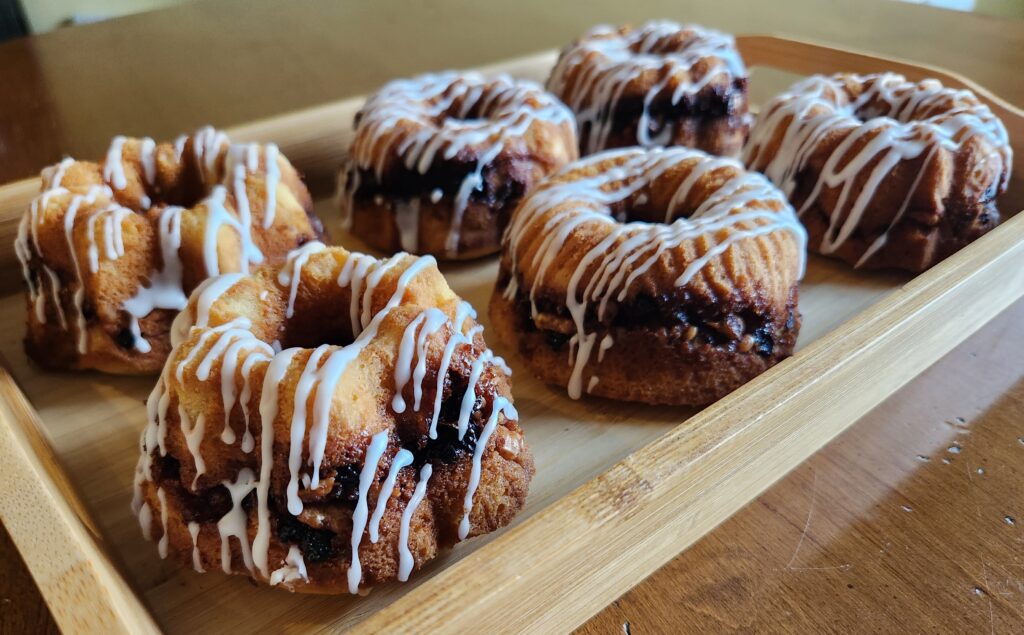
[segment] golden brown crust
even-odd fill
[[[542,380],[567,386],[572,397],[590,394],[655,403],[699,405],[709,403],[791,354],[799,327],[795,288],[802,269],[804,233],[783,195],[760,175],[746,171],[734,160],[714,158],[697,151],[678,148],[648,151],[637,149],[604,152],[571,165],[535,190],[516,211],[506,239],[491,311],[494,326],[506,341],[515,341],[527,364]]]
[[[41,192],[24,215],[16,246],[28,284],[26,350],[34,360],[46,369],[94,369],[113,373],[142,374],[158,372],[170,349],[168,326],[192,289],[211,274],[241,270],[256,262],[279,262],[292,248],[317,238],[322,230],[312,211],[312,198],[292,166],[273,146],[231,145],[223,135],[208,128],[175,143],[154,144],[150,139],[115,139],[105,163],[67,160],[42,172]]]
[[[912,83],[897,74],[862,75],[811,76],[769,102],[762,110],[744,155],[750,168],[762,171],[786,191],[808,229],[811,249],[862,268],[900,268],[919,273],[993,228],[1000,218],[994,200],[1007,187],[1012,155],[1002,123],[969,91],[946,88],[934,80]]]
[[[678,145],[700,149],[713,154],[731,157],[739,153],[749,129],[746,70],[731,36],[694,25],[682,25],[666,21],[655,21],[636,27],[596,27],[562,51],[547,83],[548,88],[572,108],[578,118],[581,153],[585,155],[606,149],[638,145],[648,147]]]
[[[392,82],[370,97],[358,115],[350,160],[342,168],[339,180],[339,197],[344,227],[372,247],[386,253],[401,251],[430,254],[449,260],[474,258],[496,252],[511,210],[538,181],[576,157],[575,125],[568,109],[536,84],[503,76],[487,80],[475,73],[445,73]]]
[[[193,565],[192,530],[198,533],[195,556],[204,569],[218,568],[223,543],[232,553],[227,570],[303,593],[351,591],[352,529],[357,528],[360,573],[354,583],[367,586],[399,578],[402,547],[409,548],[411,571],[464,538],[486,533],[507,524],[523,506],[535,467],[511,403],[510,382],[503,363],[488,351],[470,308],[449,289],[432,259],[398,256],[385,261],[312,242],[291,255],[283,267],[262,266],[248,276],[221,276],[198,288],[172,330],[175,346],[149,403],[151,419],[144,437],[137,477],[136,509],[153,539],[168,535],[167,549],[180,561]],[[243,525],[252,558],[248,562],[238,539],[222,540],[218,527]],[[386,491],[385,481],[396,463],[394,486]],[[225,493],[240,487],[237,503]],[[403,533],[403,515],[409,510],[408,531]],[[379,523],[372,521],[378,504],[382,505]],[[264,441],[266,426],[272,426],[272,440]],[[379,529],[379,539],[373,542],[370,525]],[[409,508],[420,486],[419,503]],[[251,482],[266,478],[265,489]],[[270,342],[286,349],[275,354]],[[464,522],[467,495],[471,510]]]

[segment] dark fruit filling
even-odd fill
[[[673,121],[690,118],[706,120],[741,114],[746,110],[742,96],[745,94],[747,82],[745,78],[735,78],[731,86],[710,85],[696,94],[683,95],[676,103],[672,103],[672,90],[664,90],[653,98],[647,108],[649,118],[656,121],[661,120]],[[617,101],[613,117],[613,129],[618,130],[636,126],[644,110],[645,95],[628,95]]]
[[[720,307],[699,305],[684,294],[684,298],[673,294],[638,295],[629,302],[610,306],[601,321],[597,319],[595,303],[591,304],[585,317],[585,325],[588,330],[619,329],[658,331],[667,330],[675,337],[688,341],[745,352],[749,350],[766,357],[774,353],[777,340],[782,335],[769,316],[747,308],[727,311]],[[528,295],[518,293],[515,302],[519,321],[526,331],[542,332],[549,347],[555,350],[563,350],[576,332],[576,326],[563,304],[537,297],[538,320],[544,319],[541,326],[533,319]],[[796,325],[796,314],[790,307],[783,329],[790,332]],[[503,275],[506,284],[509,276]]]
[[[284,513],[277,516],[276,525],[276,533],[279,539],[285,543],[297,544],[300,548],[305,561],[314,563],[324,561],[338,555],[332,544],[335,536],[334,532],[313,528],[299,521],[288,513]]]
[[[355,505],[358,500],[359,479],[362,466],[354,464],[346,464],[337,468],[334,478],[334,484],[329,496],[334,500],[343,501]]]
[[[458,156],[449,160],[435,162],[426,173],[422,174],[417,171],[396,170],[379,182],[373,170],[362,170],[351,166],[347,182],[352,186],[356,186],[355,199],[360,206],[371,204],[378,195],[388,202],[405,202],[416,199],[430,201],[436,190],[440,190],[447,201],[451,201],[461,187],[467,176],[477,169],[477,159]],[[493,210],[510,208],[520,200],[526,189],[532,173],[533,160],[527,157],[500,157],[484,167],[482,172],[483,186],[470,192],[469,204],[479,204]],[[359,175],[353,178],[353,171]]]

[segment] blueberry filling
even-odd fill
[[[313,563],[322,562],[337,555],[332,543],[335,534],[329,530],[315,529],[299,521],[289,514],[285,513],[277,517],[276,533],[281,542],[296,544],[300,547],[304,560]]]

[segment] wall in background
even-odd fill
[[[66,24],[82,23],[141,12],[187,2],[192,0],[21,0],[30,31],[34,33],[42,33]],[[963,11],[967,11],[996,16],[1024,18],[1024,0],[902,0],[907,2]],[[281,2],[286,7],[287,2]]]
[[[22,0],[23,9],[32,33],[42,33],[67,24],[89,22],[146,11],[182,3],[190,0]]]

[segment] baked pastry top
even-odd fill
[[[533,190],[516,211],[506,237],[490,314],[495,328],[504,340],[518,343],[525,362],[546,382],[565,385],[573,399],[588,394],[654,403],[699,405],[715,400],[792,352],[798,329],[797,284],[803,270],[805,233],[782,193],[760,174],[746,171],[737,161],[682,148],[645,150],[634,148],[602,152],[571,164]]]
[[[117,373],[156,373],[171,349],[168,332],[172,319],[186,303],[189,292],[210,275],[241,271],[264,262],[280,262],[289,251],[322,235],[321,223],[312,213],[312,199],[293,167],[273,144],[231,144],[225,135],[208,127],[170,143],[155,143],[152,139],[114,138],[103,163],[66,159],[42,172],[41,191],[22,217],[15,246],[27,285],[28,327],[25,344],[31,358],[47,369],[94,369]]]
[[[646,147],[677,145],[697,148],[713,154],[730,156],[739,153],[749,128],[747,73],[732,36],[695,25],[684,25],[667,21],[651,21],[637,28],[598,26],[562,51],[546,85],[575,112],[578,121],[581,153],[588,154],[604,149],[638,145]]]
[[[210,279],[198,287],[172,327],[175,347],[148,402],[148,424],[142,436],[134,505],[145,535],[159,541],[159,551],[199,570],[217,569],[303,592],[340,592],[407,577],[445,547],[506,525],[523,506],[534,467],[513,406],[508,367],[486,347],[473,309],[449,288],[432,258],[401,254],[382,260],[313,242],[292,253],[284,265],[258,267],[248,275],[230,274]]]
[[[1005,126],[971,91],[946,87],[934,79],[913,83],[894,73],[868,75],[841,74],[806,78],[767,103],[759,114],[743,157],[749,168],[762,171],[788,195],[810,234],[810,247],[821,254],[839,258],[858,268],[899,268],[917,272],[925,270],[997,225],[999,216],[994,199],[1008,187],[1012,156]]]

